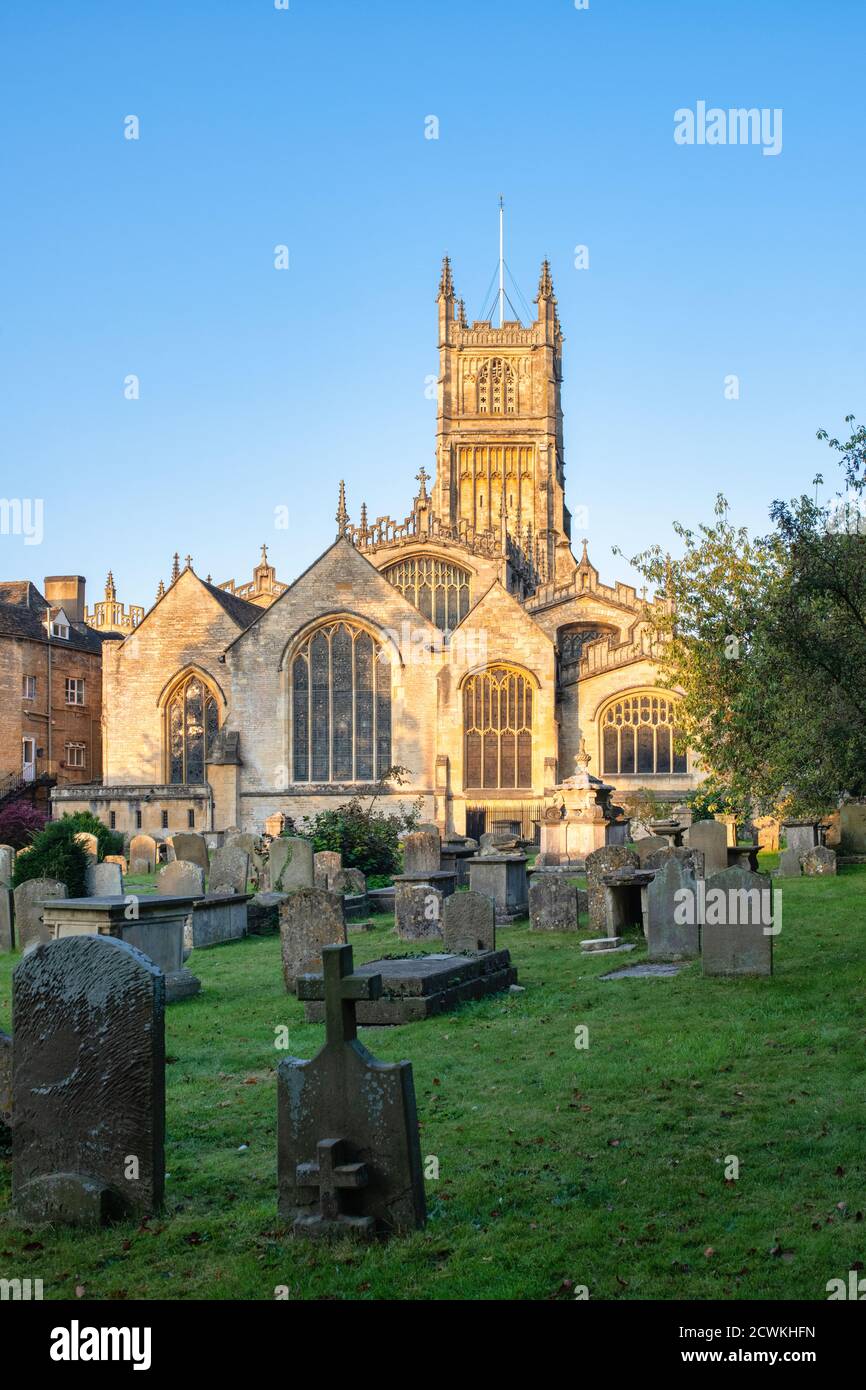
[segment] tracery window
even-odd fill
[[[474,789],[503,789],[530,788],[532,784],[532,733],[533,685],[523,673],[503,664],[492,666],[470,677],[464,685],[464,708],[465,786]]]
[[[166,707],[166,733],[168,753],[168,781],[173,784],[205,783],[206,767],[210,748],[219,730],[219,717],[217,700],[214,694],[198,675],[192,673],[173,693]]]
[[[478,413],[502,415],[516,413],[516,377],[513,367],[506,360],[495,358],[483,363],[478,374]]]
[[[459,565],[433,557],[411,557],[388,566],[383,575],[427,618],[442,630],[453,630],[466,615],[470,605],[470,572]]]
[[[628,774],[655,775],[687,772],[687,751],[676,723],[677,701],[656,691],[626,696],[614,700],[604,709],[600,718],[604,775]]]
[[[291,661],[293,780],[297,782],[331,783],[377,781],[391,765],[391,670],[386,649],[364,629],[342,619],[319,628],[309,636]]]

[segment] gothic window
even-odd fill
[[[516,377],[513,367],[504,359],[491,359],[482,365],[478,374],[478,413],[497,415],[516,413]]]
[[[368,632],[348,622],[338,621],[318,629],[305,640],[291,662],[293,781],[322,783],[367,782],[378,780],[391,765],[391,672],[386,651]]]
[[[384,576],[427,618],[442,630],[452,631],[466,615],[470,605],[470,572],[458,565],[433,557],[412,557],[392,564],[384,570]]]
[[[652,691],[618,698],[607,705],[600,718],[603,775],[632,774],[646,776],[687,773],[687,751],[676,722],[677,700]]]
[[[469,678],[464,687],[465,787],[476,789],[529,789],[532,784],[532,716],[533,686],[525,675],[505,665],[495,665]]]
[[[195,674],[191,674],[175,690],[166,706],[166,735],[168,755],[168,781],[173,784],[205,783],[206,767],[210,748],[218,732],[219,720],[217,700],[210,688]]]

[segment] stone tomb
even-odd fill
[[[86,870],[86,887],[88,896],[96,897],[123,896],[123,880],[120,866],[115,863],[94,863],[89,864]]]
[[[62,899],[66,897],[66,885],[55,880],[41,878],[26,881],[13,890],[14,905],[15,943],[18,949],[22,951],[35,942],[50,940],[50,933],[44,922],[43,902],[50,898]]]
[[[697,957],[700,953],[700,929],[697,893],[697,881],[691,863],[672,857],[658,868],[645,890],[646,908],[646,935],[649,960],[676,960]]]
[[[381,975],[381,994],[357,1003],[357,1023],[364,1026],[387,1026],[414,1022],[452,1010],[459,1004],[508,990],[517,980],[517,972],[511,965],[510,954],[506,949],[471,955],[441,953],[403,958],[382,958],[359,967],[355,973],[361,976]],[[318,1002],[307,1002],[306,1015],[308,1021],[321,1022],[324,1016],[324,1005]],[[299,985],[299,997],[309,999]]]
[[[426,1211],[417,1116],[411,1063],[379,1063],[357,1039],[356,1011],[362,1001],[373,1002],[382,988],[381,978],[373,972],[353,973],[352,948],[344,945],[323,948],[323,976],[302,976],[298,983],[299,998],[319,1001],[326,1023],[326,1044],[311,1061],[287,1057],[279,1063],[277,1108],[279,1215],[298,1237],[351,1236],[364,1238],[409,1231],[425,1225]]]
[[[497,924],[507,924],[527,915],[528,903],[527,856],[520,852],[502,853],[489,852],[479,854],[468,859],[470,889],[494,900]]]
[[[531,876],[529,891],[529,907],[530,929],[534,931],[578,931],[578,903],[576,886],[561,874],[536,873]]]
[[[722,823],[714,820],[693,822],[688,831],[688,847],[703,851],[705,858],[705,872],[707,877],[727,869],[728,865],[728,827]]]
[[[191,949],[203,949],[241,939],[247,934],[248,926],[247,918],[248,904],[252,895],[244,893],[234,893],[229,889],[208,893],[194,902],[192,913],[186,919],[184,930],[184,947]]]
[[[193,909],[193,900],[189,897],[171,897],[154,894],[124,899],[111,898],[52,899],[44,904],[45,924],[51,939],[57,941],[76,936],[96,934],[116,937],[137,948],[161,970],[165,977],[165,1003],[172,1003],[192,996],[201,989],[200,981],[184,965],[184,938],[185,924]]]
[[[294,994],[298,977],[321,969],[323,947],[346,944],[346,926],[342,896],[327,890],[306,887],[289,894],[281,903],[279,907],[282,963],[286,990]]]
[[[164,978],[154,963],[125,942],[111,937],[77,936],[39,946],[22,960],[13,976],[13,1204],[18,1222],[49,1222],[67,1225],[96,1225],[112,1219],[145,1219],[159,1209],[163,1199],[165,1109]]]
[[[706,976],[768,975],[772,974],[773,912],[771,879],[737,866],[714,875],[707,880],[701,932],[702,970]]]
[[[589,926],[590,930],[600,935],[616,934],[607,931],[607,915],[605,901],[605,891],[602,876],[623,868],[638,869],[641,863],[637,854],[624,846],[604,846],[586,855],[587,895]]]
[[[495,925],[495,907],[492,900],[481,894],[468,890],[455,893],[444,900],[442,931],[444,949],[447,954],[474,954],[496,950]]]
[[[281,837],[272,841],[269,848],[268,875],[268,886],[271,891],[291,892],[297,889],[312,888],[314,883],[313,856],[313,847],[310,841],[297,837]]]

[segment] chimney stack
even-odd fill
[[[44,581],[44,595],[51,607],[62,607],[71,623],[80,624],[84,622],[85,608],[85,576],[47,576]]]

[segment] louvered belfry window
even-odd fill
[[[317,629],[305,641],[291,663],[293,776],[294,782],[337,783],[378,781],[391,765],[391,670],[386,651],[366,630],[343,620]]]
[[[465,786],[474,789],[529,789],[532,784],[532,734],[533,686],[525,675],[505,665],[495,665],[470,677],[464,687]]]

